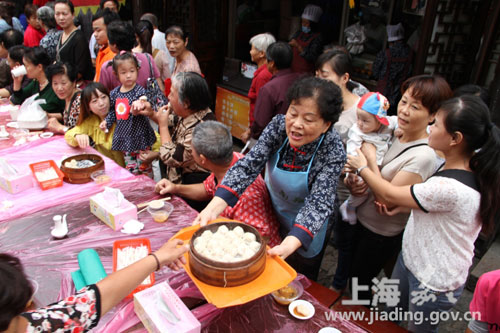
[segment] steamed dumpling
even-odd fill
[[[230,230],[226,227],[228,226],[223,225],[219,227],[217,231],[217,233],[225,234]]]
[[[242,227],[238,226],[234,228],[233,231],[238,237],[242,237],[244,233],[244,231]]]
[[[245,232],[243,236],[243,240],[248,243],[252,243],[252,242],[256,241],[256,235],[250,232]]]
[[[213,234],[210,230],[206,230],[202,233],[201,237],[204,238],[208,239],[207,240],[211,238]]]

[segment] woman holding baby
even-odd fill
[[[402,86],[402,97],[397,107],[397,117],[398,126],[401,136],[393,138],[392,143],[381,163],[377,167],[375,146],[368,144],[363,144],[362,151],[367,157],[369,167],[390,183],[397,186],[410,185],[423,182],[435,172],[438,166],[438,159],[433,149],[428,146],[428,136],[427,127],[432,122],[441,102],[451,97],[452,92],[447,82],[442,77],[427,75],[421,75],[407,79]],[[350,177],[346,177],[345,183],[353,196],[360,196],[368,193],[368,198],[356,209],[357,221],[354,230],[350,276],[358,278],[358,285],[371,286],[373,278],[377,276],[382,268],[387,268],[386,275],[390,276],[396,258],[401,249],[402,236],[410,213],[400,213],[393,216],[382,215],[374,203],[377,199],[363,181],[355,181]],[[371,289],[358,292],[358,298],[367,300],[371,299]]]

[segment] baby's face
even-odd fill
[[[368,133],[377,132],[380,128],[382,124],[376,119],[375,115],[374,115],[359,108],[357,108],[357,124],[360,130],[364,133]]]

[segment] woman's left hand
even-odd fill
[[[345,168],[348,172],[354,172],[358,170],[360,168],[364,166],[367,166],[367,160],[361,150],[358,148],[356,151],[358,155],[356,156],[352,155],[348,155],[347,158],[347,162]]]
[[[287,236],[282,242],[281,244],[274,247],[272,249],[268,250],[268,254],[271,255],[277,255],[284,259],[286,258],[293,253],[299,248],[303,245],[302,244],[299,239],[294,236]]]
[[[47,126],[47,130],[48,130],[55,133],[64,133],[64,126],[61,124],[59,122],[55,117],[49,117],[48,120]]]

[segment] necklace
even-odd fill
[[[48,80],[46,79],[44,83],[41,83],[39,80],[39,85],[40,91],[44,89],[47,85],[48,84]]]

